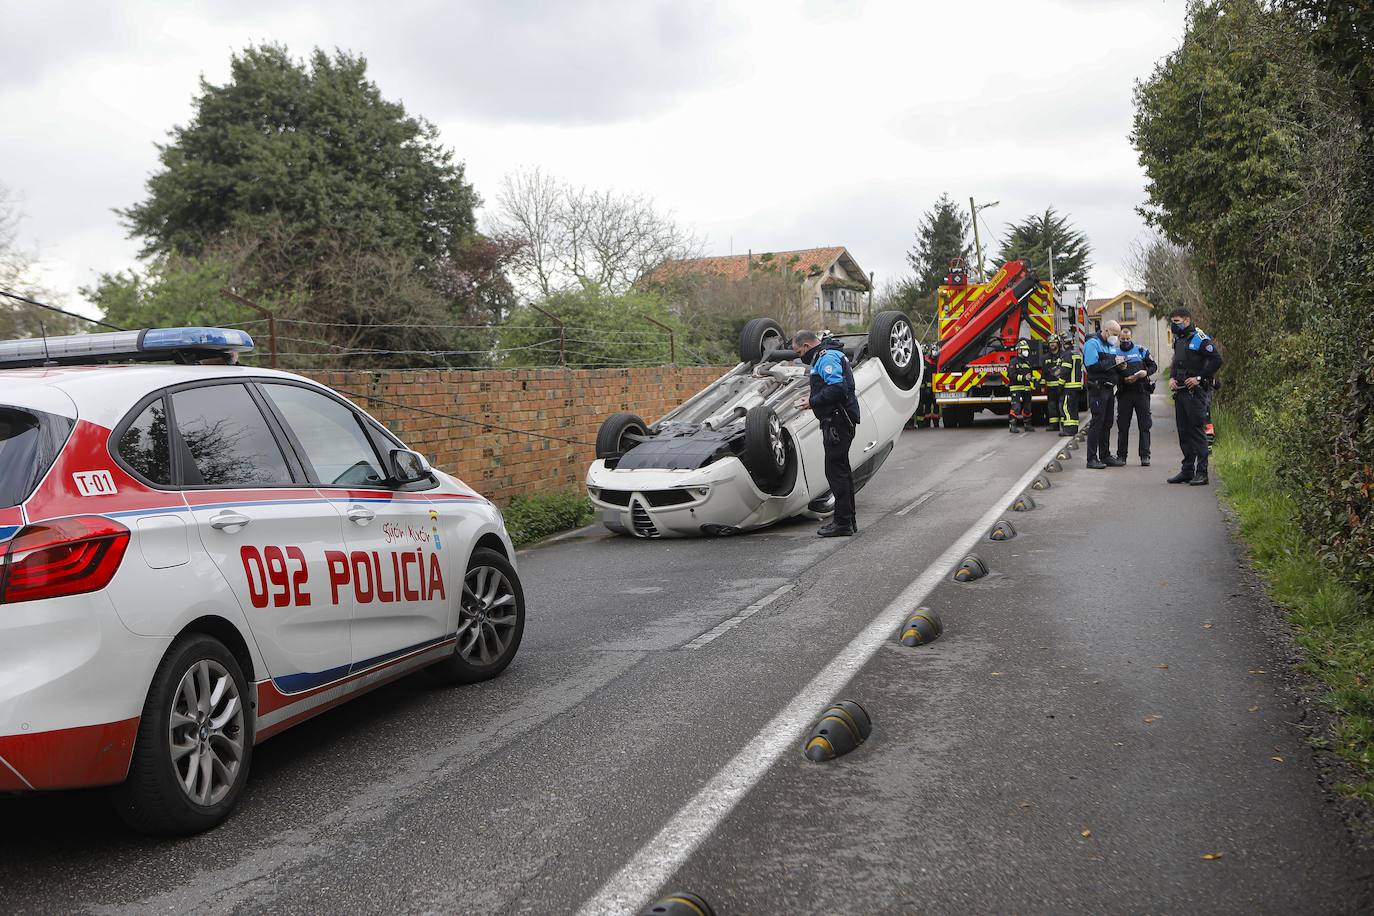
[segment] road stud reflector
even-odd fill
[[[706,901],[697,895],[685,892],[673,892],[654,902],[640,912],[638,916],[715,916],[715,911]]]
[[[1071,438],[1065,445],[1065,451],[1071,451],[1075,450],[1080,446],[1076,438]]]
[[[1053,459],[1044,466],[1044,471],[1051,473],[1058,473],[1063,470],[1063,466],[1058,459]]]
[[[866,711],[857,702],[842,700],[833,704],[825,710],[820,719],[809,732],[804,748],[805,757],[814,762],[826,761],[847,753],[862,744],[871,733],[871,721]]]
[[[1055,457],[1058,462],[1066,461],[1071,459],[1071,455],[1069,449],[1065,448],[1060,450]]]
[[[1016,498],[1011,507],[1013,511],[1022,512],[1029,511],[1035,508],[1036,504],[1033,498],[1028,494],[1022,494]]]
[[[909,616],[904,626],[899,640],[901,645],[911,647],[927,644],[938,638],[943,632],[943,624],[938,614],[928,608],[923,607],[918,609]]]
[[[1017,536],[1016,530],[1008,520],[1004,519],[1000,519],[994,525],[988,534],[989,540],[998,541],[1008,540]]]
[[[960,582],[969,582],[983,577],[989,572],[985,563],[975,555],[969,555],[963,559],[953,575],[954,580]]]
[[[1051,487],[1050,481],[1044,476],[1040,475],[1035,478],[1030,487],[1035,490],[1045,490]]]

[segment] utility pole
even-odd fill
[[[979,282],[986,282],[986,275],[981,246],[978,224],[978,212],[983,209],[997,206],[1001,201],[995,201],[981,205],[976,205],[973,196],[969,200],[974,236],[979,275]]]

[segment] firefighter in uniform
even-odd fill
[[[933,389],[933,380],[937,365],[939,347],[938,343],[926,349],[923,358],[924,363],[920,397],[913,419],[914,425],[922,428],[938,426],[940,417]]]
[[[1174,341],[1174,351],[1169,383],[1175,402],[1175,417],[1183,459],[1180,473],[1167,479],[1169,483],[1208,484],[1208,445],[1204,430],[1210,407],[1210,394],[1216,374],[1222,363],[1222,358],[1215,345],[1205,332],[1193,325],[1190,310],[1180,307],[1172,310],[1169,317]]]
[[[1059,373],[1063,379],[1060,427],[1060,437],[1074,437],[1079,432],[1079,402],[1083,386],[1084,371],[1081,353],[1074,352],[1072,335],[1066,332],[1062,340]]]
[[[834,498],[834,517],[816,532],[820,537],[846,537],[856,533],[854,490],[849,452],[861,416],[853,373],[841,343],[832,337],[822,340],[816,332],[804,329],[793,336],[793,349],[809,367],[810,394],[798,404],[814,412],[820,424],[824,454],[824,472]]]
[[[1024,337],[1018,341],[1015,354],[1008,365],[1008,375],[1010,394],[1009,433],[1025,432],[1028,428],[1033,429],[1032,414],[1032,392],[1034,367],[1030,359],[1030,350],[1029,343]]]
[[[1099,332],[1088,340],[1085,346],[1083,360],[1087,370],[1087,384],[1091,418],[1087,442],[1086,467],[1092,469],[1122,466],[1126,463],[1119,460],[1112,454],[1109,441],[1114,415],[1116,385],[1119,378],[1119,367],[1126,362],[1119,349],[1119,323],[1109,319],[1103,323]]]
[[[1041,374],[1045,381],[1047,394],[1047,424],[1050,431],[1057,432],[1060,428],[1062,410],[1063,376],[1059,366],[1062,356],[1062,346],[1058,335],[1051,335],[1047,342],[1047,349]]]
[[[1120,350],[1126,360],[1121,368],[1117,394],[1117,440],[1116,457],[1124,463],[1127,458],[1132,420],[1138,419],[1139,434],[1138,453],[1142,467],[1150,466],[1152,420],[1150,402],[1155,386],[1151,376],[1159,369],[1148,348],[1134,343],[1132,328],[1124,327],[1121,332]]]

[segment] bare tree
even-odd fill
[[[671,215],[657,210],[650,199],[641,195],[575,187],[533,168],[506,175],[496,199],[497,212],[493,222],[493,235],[519,246],[511,265],[517,284],[526,296],[541,297],[572,288],[598,288],[614,294],[623,293],[664,260],[691,257],[699,253],[700,240],[677,224]]]
[[[1125,272],[1130,283],[1156,306],[1164,310],[1180,306],[1189,308],[1200,321],[1207,321],[1207,308],[1198,279],[1191,262],[1191,251],[1157,234],[1152,234],[1132,242],[1127,253]]]
[[[36,257],[19,247],[18,238],[23,216],[18,200],[5,185],[0,185],[0,289],[42,301],[51,299],[51,293],[43,288],[35,273]],[[63,334],[75,332],[77,323],[73,319],[12,300],[0,297],[0,339],[35,336],[42,334]]]

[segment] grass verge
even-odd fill
[[[545,537],[585,525],[593,518],[594,512],[590,501],[580,493],[560,492],[530,496],[517,496],[502,512],[508,532],[514,545],[518,548]]]
[[[1265,581],[1272,599],[1285,609],[1305,658],[1302,666],[1328,687],[1324,702],[1336,718],[1331,733],[1319,739],[1355,767],[1356,781],[1337,787],[1343,792],[1374,804],[1374,619],[1362,608],[1359,594],[1323,563],[1312,541],[1300,530],[1293,498],[1282,486],[1273,469],[1272,451],[1259,436],[1246,430],[1235,415],[1218,410],[1218,435],[1211,463],[1224,484],[1222,499],[1233,509],[1253,563]]]

